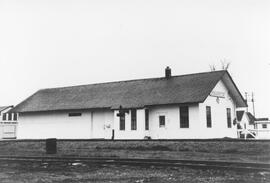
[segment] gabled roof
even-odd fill
[[[175,76],[173,76],[168,79],[164,77],[160,78],[143,79],[95,84],[76,86],[58,88],[44,89],[40,90],[15,107],[12,111],[17,112],[26,112],[49,111],[62,110],[89,109],[108,108],[112,109],[119,108],[120,104],[124,108],[140,108],[153,105],[173,104],[192,103],[199,103],[204,101],[219,81],[225,77],[225,84],[230,87],[235,87],[232,90],[236,100],[237,105],[242,106],[246,106],[245,101],[233,82],[227,71],[216,71],[210,72]]]
[[[268,118],[257,118],[250,113],[251,112],[246,112],[247,115],[249,119],[250,124],[255,124],[253,123],[263,121],[267,121],[270,119]]]
[[[246,112],[247,116],[248,116],[249,124],[252,124],[250,125],[254,124],[255,120],[256,122],[256,119],[250,112]]]

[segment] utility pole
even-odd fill
[[[247,106],[247,113],[248,111],[248,94],[249,93],[245,92],[245,98]]]
[[[251,99],[253,106],[253,114],[256,119],[255,114],[255,106],[254,101],[255,103],[254,98],[254,93],[252,91],[252,101]]]
[[[255,100],[254,97],[255,99],[254,95],[255,97],[254,92],[251,92],[251,94],[247,92],[245,92],[245,96],[246,104],[248,104],[248,102],[252,102],[253,115],[255,118]],[[249,112],[248,107],[247,108],[247,112]]]

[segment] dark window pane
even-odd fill
[[[149,110],[147,109],[145,109],[145,130],[149,130]]]
[[[189,128],[189,110],[188,106],[184,106],[180,107],[180,128]]]
[[[211,107],[210,106],[206,106],[206,115],[207,123],[207,127],[210,128],[212,127],[211,111]]]
[[[12,119],[12,114],[10,113],[8,113],[8,120],[11,121]]]
[[[137,113],[136,109],[132,109],[131,112],[131,130],[137,130]]]
[[[15,112],[14,115],[13,120],[16,121],[17,121],[17,114]]]
[[[232,124],[231,117],[231,109],[229,108],[225,109],[227,110],[227,124],[228,128],[231,128]]]
[[[3,120],[6,120],[7,117],[5,116],[8,114],[4,113],[3,116]]]
[[[159,116],[159,126],[161,127],[165,127],[165,116]]]
[[[262,128],[267,128],[267,124],[262,124]]]
[[[69,117],[74,117],[83,115],[80,113],[69,113]]]
[[[125,114],[124,114],[120,116],[120,130],[125,130]]]

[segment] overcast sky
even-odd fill
[[[53,0],[49,1],[33,0],[0,0],[0,76],[1,80],[0,95],[0,105],[16,105],[39,89],[43,88],[85,84],[113,81],[163,76],[165,66],[171,66],[173,75],[209,71],[209,64],[215,64],[220,68],[220,61],[225,60],[231,63],[229,71],[242,94],[253,91],[255,93],[256,111],[257,117],[270,117],[270,0],[152,0],[84,0]]]

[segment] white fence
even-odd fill
[[[268,129],[241,129],[236,131],[238,131],[238,138],[240,138],[240,135],[243,134],[245,139],[249,136],[247,135],[249,135],[254,138],[257,139],[270,139],[270,130]]]

